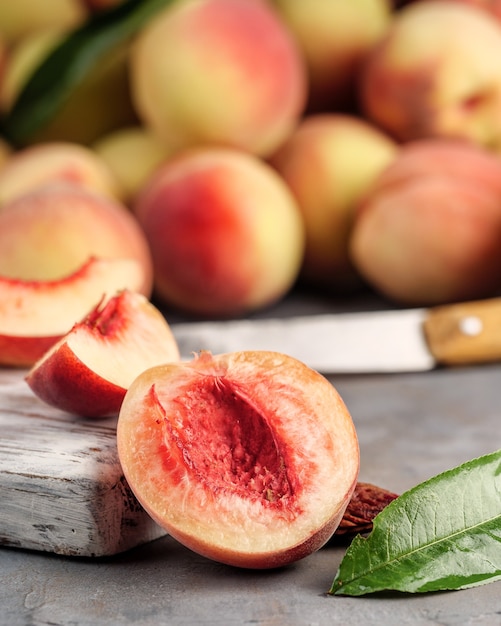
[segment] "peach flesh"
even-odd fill
[[[58,340],[105,294],[112,294],[121,289],[128,288],[136,291],[142,282],[142,272],[137,262],[131,259],[90,259],[75,272],[59,280],[51,281],[25,281],[0,277],[0,365],[30,366],[38,359]]]
[[[152,262],[149,247],[144,234],[136,219],[124,205],[119,202],[82,188],[70,185],[52,185],[34,190],[11,201],[0,210],[0,275],[27,280],[56,280],[76,270],[92,256],[103,258],[129,258],[137,260],[143,272],[143,284],[137,289],[149,297],[152,288],[153,276]]]
[[[81,361],[75,358],[75,354],[66,342],[59,348],[57,360],[50,363],[47,369],[41,376],[34,374],[28,375],[27,382],[34,393],[46,403],[68,413],[90,418],[98,418],[117,414],[126,391],[120,385],[109,383],[104,387],[101,379],[90,376],[88,367]],[[85,388],[85,393],[81,393],[83,384]],[[64,388],[64,397],[60,392]],[[72,376],[67,376],[70,371]]]
[[[27,382],[36,395],[48,404],[70,413],[88,417],[99,418],[118,414],[126,390],[136,376],[149,367],[179,359],[179,352],[170,328],[161,313],[141,294],[124,290],[115,296],[98,304],[34,365],[26,377]]]
[[[137,262],[131,259],[101,259],[91,258],[73,273],[61,279],[46,281],[26,281],[0,276],[0,308],[2,331],[9,334],[23,336],[32,335],[57,334],[61,328],[61,319],[71,320],[71,325],[79,320],[86,311],[89,301],[93,307],[105,294],[113,294],[118,290],[128,288],[136,291],[141,279],[141,270]]]
[[[355,488],[359,465],[359,451],[354,425],[345,406],[333,386],[320,375],[289,356],[268,352],[243,352],[216,356],[204,353],[193,361],[153,368],[140,375],[127,391],[119,416],[117,431],[119,456],[129,485],[150,515],[174,537],[191,549],[209,558],[231,565],[249,568],[267,568],[283,566],[306,556],[321,547],[334,533]]]
[[[50,351],[43,356],[44,366],[37,362],[27,375],[26,380],[32,391],[46,403],[67,412],[88,417],[103,417],[117,413],[126,391],[123,387],[110,381],[104,386],[102,378],[93,375],[86,364],[76,357],[68,341],[63,338],[62,343],[51,347]],[[101,310],[97,306],[87,317],[85,323],[90,333],[96,336],[108,336],[113,335],[120,331],[121,325],[115,317],[116,306],[112,308],[108,306]],[[51,358],[55,348],[57,352],[56,358]]]

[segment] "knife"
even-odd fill
[[[269,350],[285,353],[300,360],[314,369],[326,374],[349,373],[406,372],[428,370],[436,367],[484,363],[501,359],[501,297],[483,300],[450,304],[427,308],[299,316],[287,318],[251,319],[172,323],[171,327],[183,359],[192,358],[193,354],[206,350],[214,354],[245,350]]]

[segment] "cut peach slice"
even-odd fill
[[[0,365],[29,367],[38,359],[78,321],[106,295],[114,295],[121,289],[138,290],[142,284],[143,276],[139,263],[132,259],[102,259],[92,258],[75,272],[59,280],[45,281],[28,281],[0,276]]]
[[[206,351],[192,361],[167,364],[144,371],[127,390],[119,415],[117,429],[118,452],[127,481],[138,499],[155,521],[182,544],[205,557],[230,565],[249,568],[269,568],[282,566],[307,556],[325,544],[339,524],[356,485],[359,467],[359,449],[353,421],[339,394],[327,379],[290,356],[268,351],[248,351],[213,356]]]
[[[123,291],[107,301],[98,304],[83,320],[79,322],[34,365],[26,377],[26,381],[37,396],[47,403],[65,411],[88,417],[104,417],[117,414],[127,389],[135,378],[145,369],[171,361],[179,360],[179,350],[169,325],[158,309],[141,294]]]

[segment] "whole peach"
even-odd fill
[[[289,138],[269,161],[286,181],[296,198],[304,219],[306,234],[305,255],[301,274],[306,281],[318,285],[340,289],[352,288],[358,285],[358,277],[349,260],[348,245],[356,205],[379,174],[394,158],[398,149],[397,144],[384,133],[365,120],[350,115],[329,113],[306,116]]]
[[[172,150],[162,141],[148,129],[140,126],[132,126],[119,129],[103,136],[96,142],[91,147],[102,161],[107,164],[118,183],[120,188],[120,196],[129,204],[159,165],[171,155]]]
[[[0,172],[0,209],[11,200],[32,190],[50,183],[69,183],[93,190],[100,194],[112,197],[119,197],[119,186],[111,171],[103,159],[89,148],[75,143],[65,142],[51,142],[36,145],[11,153]]]
[[[64,33],[60,28],[46,28],[24,35],[10,46],[8,57],[5,62],[3,76],[0,85],[0,106],[3,113],[8,113],[13,107],[17,98],[31,75],[42,61],[62,40]]]
[[[161,166],[139,196],[134,209],[148,239],[153,257],[156,293],[160,299],[178,308],[197,314],[227,316],[240,314],[267,306],[285,295],[296,279],[302,260],[304,245],[304,226],[295,199],[285,183],[273,169],[256,157],[237,150],[210,148],[198,148],[178,155]]]
[[[54,28],[67,30],[82,24],[87,14],[81,0],[50,0],[50,2],[40,2],[40,0],[17,0],[12,2],[6,1],[0,2],[0,36],[4,37],[8,42],[12,43],[28,34]]]
[[[309,111],[328,111],[352,108],[356,101],[356,77],[367,54],[386,31],[392,19],[392,11],[389,0],[309,0],[272,0],[279,14],[296,38],[306,61],[309,79]]]
[[[136,121],[136,115],[131,103],[128,74],[128,63],[129,45],[118,45],[111,51],[103,55],[99,62],[88,71],[68,94],[66,99],[53,114],[48,116],[41,126],[22,136],[17,134],[13,137],[19,145],[28,145],[41,142],[66,141],[89,144],[96,140],[103,134]],[[23,88],[41,63],[63,39],[68,34],[68,30],[48,29],[29,34],[17,41],[10,51],[5,67],[4,83],[0,86],[0,104],[4,113],[9,113]]]
[[[261,156],[269,154],[285,139],[296,123],[304,107],[307,89],[304,63],[293,37],[269,5],[261,0],[199,0],[195,2],[177,2],[154,18],[141,34],[131,53],[131,90],[139,117],[170,145],[181,148],[210,144],[245,150]]]
[[[114,258],[130,258],[139,261],[143,271],[143,284],[141,290],[145,295],[150,295],[152,284],[152,260],[146,239],[135,217],[119,202],[74,185],[54,185],[36,189],[12,200],[3,206],[0,212],[0,275],[27,280],[55,280],[73,272],[91,257]]]
[[[466,4],[444,0],[413,2],[396,13],[392,23],[382,41],[371,51],[360,77],[360,101],[363,112],[367,117],[400,140],[405,141],[427,137],[464,138],[494,150],[501,150],[501,66],[497,60],[501,53],[501,30],[497,21],[485,11]]]
[[[375,180],[375,184],[368,189],[367,194],[372,198],[389,187],[400,185],[426,178],[439,177],[461,178],[474,183],[483,188],[490,189],[493,194],[501,194],[501,179],[499,175],[499,158],[480,146],[461,140],[433,138],[410,141],[401,146],[398,152],[398,157],[393,160],[390,167],[385,168]],[[359,205],[363,209],[363,201]]]
[[[453,301],[488,297],[496,292],[501,284],[501,160],[487,151],[466,143],[431,140],[406,145],[379,178],[359,207],[350,242],[350,254],[355,267],[375,289],[396,302],[407,305],[424,305],[441,304]]]
[[[501,22],[501,0],[453,0],[453,1],[466,4],[480,8],[488,12],[498,20]]]

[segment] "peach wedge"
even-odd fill
[[[28,281],[0,276],[0,365],[30,367],[105,295],[113,295],[118,291],[127,288],[136,292],[142,283],[142,271],[138,262],[131,259],[102,259],[92,258],[75,272],[59,280],[45,281]]]
[[[172,363],[144,371],[129,387],[120,410],[117,427],[118,452],[127,481],[138,499],[155,521],[186,547],[210,559],[242,568],[272,568],[286,565],[309,555],[327,542],[338,526],[356,485],[359,466],[359,449],[354,425],[346,407],[334,387],[318,373],[290,356],[269,351],[245,351],[219,355],[203,352],[192,361]]]
[[[117,414],[127,389],[135,378],[145,369],[179,359],[179,350],[169,325],[158,309],[141,294],[125,290],[105,301],[100,302],[36,363],[27,375],[26,380],[33,392],[46,403],[68,412],[82,416],[98,418]]]

